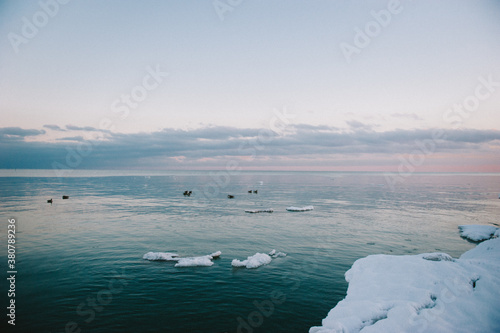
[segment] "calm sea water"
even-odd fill
[[[8,218],[15,218],[17,224],[16,329],[6,325],[5,313],[0,328],[15,332],[228,332],[307,332],[310,326],[319,325],[330,309],[345,296],[347,285],[343,275],[358,258],[379,253],[402,255],[441,251],[456,257],[475,246],[459,237],[456,227],[461,224],[493,224],[498,222],[500,175],[413,174],[391,191],[382,174],[355,173],[247,172],[232,175],[203,172],[137,173],[81,171],[76,177],[57,178],[49,171],[31,171],[28,177],[0,177],[2,224],[1,244],[5,249]],[[141,259],[146,252],[175,252],[182,256],[204,255],[221,250],[223,255],[210,267],[175,268],[173,262],[152,262]],[[235,269],[231,267],[232,258],[243,259],[258,252],[268,252],[273,249],[287,253],[287,257],[274,259],[270,264],[256,269]],[[314,205],[314,211],[291,213],[284,209],[291,206]],[[274,214],[246,214],[244,209],[273,208]],[[0,267],[6,276],[7,256],[4,250]],[[6,281],[2,278],[1,293],[6,307]],[[184,190],[194,190],[191,197],[182,196]],[[259,194],[247,194],[250,189],[257,189]],[[62,195],[70,195],[70,200],[61,200]],[[233,194],[236,198],[228,200],[226,194]],[[52,206],[45,201],[54,198]]]

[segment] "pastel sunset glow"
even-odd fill
[[[0,1],[0,110],[2,117],[0,128],[0,169],[130,169],[159,170],[212,170],[232,168],[243,170],[434,172],[500,172],[500,3],[496,1],[325,1],[317,2],[295,1],[165,1],[159,2],[42,0],[42,1]]]

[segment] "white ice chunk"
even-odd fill
[[[196,257],[179,258],[178,263],[173,267],[184,267],[205,266],[212,266],[213,264],[212,259],[220,257],[221,253],[221,251],[217,251],[209,255]]]
[[[263,209],[249,210],[245,210],[246,213],[273,213],[273,209],[271,208],[267,209]]]
[[[174,267],[185,267],[204,266],[211,266],[215,263],[212,262],[213,257],[209,255],[197,257],[180,258]]]
[[[500,247],[500,238],[487,240],[465,253],[458,259],[450,260],[451,257],[443,253],[432,253],[402,256],[386,255],[373,255],[357,260],[345,274],[346,280],[349,284],[346,297],[333,308],[322,322],[322,326],[312,327],[309,332],[314,333],[360,332],[364,333],[385,332],[451,332],[455,333],[480,332],[500,332]]]
[[[210,256],[213,258],[217,258],[220,257],[221,253],[221,251],[217,251],[209,255]]]
[[[285,209],[288,211],[309,211],[314,209],[314,207],[312,206],[298,207],[292,206]]]
[[[274,249],[269,252],[269,256],[271,256],[273,258],[282,257],[286,256],[286,253],[280,252],[278,252]]]
[[[195,257],[179,258],[177,253],[173,253],[153,252],[149,252],[144,255],[142,259],[150,260],[173,261],[177,261],[174,267],[181,267],[204,266],[212,266],[213,264],[212,260],[220,256],[222,251],[218,251],[208,255]]]
[[[250,256],[245,260],[241,261],[237,259],[234,259],[231,263],[233,267],[238,267],[255,268],[268,264],[272,261],[271,257],[267,254],[263,253],[256,253],[255,255],[251,256]]]
[[[498,232],[499,228],[493,226],[487,225],[460,225],[459,228],[461,236],[469,239],[473,241],[481,241],[492,238],[494,235],[498,236]]]
[[[154,260],[167,261],[179,261],[178,254],[174,253],[156,252],[149,252],[145,254],[144,255],[142,259],[156,261]]]

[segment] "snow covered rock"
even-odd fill
[[[466,252],[457,260],[444,253],[429,253],[417,255],[396,256],[390,255],[373,255],[357,260],[345,274],[346,280],[349,284],[346,297],[333,308],[322,322],[322,326],[312,327],[309,333],[400,332],[448,332],[452,333],[485,332],[500,332],[500,238],[495,238],[484,242]],[[490,236],[497,231],[492,229],[481,234]],[[464,228],[471,232],[477,228]],[[481,237],[471,236],[477,239]]]
[[[489,239],[494,236],[498,237],[500,233],[499,231],[500,229],[496,227],[488,225],[460,225],[459,227],[460,235],[463,237],[477,242]]]

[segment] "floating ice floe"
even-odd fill
[[[174,253],[156,252],[149,252],[145,254],[144,253],[143,259],[147,260],[156,261],[179,261],[178,254]]]
[[[270,256],[273,258],[283,257],[286,256],[286,253],[280,252],[276,252],[276,250],[274,249],[269,253],[269,257]]]
[[[288,211],[292,211],[296,212],[305,211],[310,211],[314,209],[314,207],[313,206],[297,207],[292,206],[285,209]]]
[[[217,251],[209,255],[213,258],[217,258],[220,257],[221,253],[221,251]]]
[[[273,209],[271,208],[267,209],[263,209],[251,210],[245,210],[246,213],[273,213]]]
[[[268,264],[272,261],[272,258],[283,257],[287,255],[281,252],[277,252],[273,249],[269,254],[261,253],[257,253],[253,256],[249,256],[246,260],[241,261],[237,259],[233,259],[232,263],[231,263],[233,267],[237,267],[256,268]]]
[[[314,333],[361,332],[365,333],[384,332],[500,332],[500,245],[500,238],[487,240],[465,253],[457,260],[444,253],[429,253],[417,255],[398,256],[388,255],[373,255],[357,260],[344,276],[349,284],[346,297],[332,309],[319,327],[312,327],[309,332]]]
[[[481,241],[492,238],[493,236],[500,237],[500,229],[496,227],[488,225],[460,225],[459,228],[461,236],[465,238],[469,239],[473,241]]]
[[[208,255],[204,256],[196,257],[180,258],[178,261],[174,266],[175,267],[185,267],[204,266],[211,266],[215,263],[212,262],[213,257],[209,256],[211,255]]]
[[[212,266],[213,264],[212,260],[220,256],[222,251],[218,251],[209,255],[194,257],[179,258],[177,254],[173,253],[153,252],[149,252],[144,255],[142,259],[151,260],[170,261],[174,261],[178,262],[173,267],[183,267],[206,266]]]
[[[268,254],[262,253],[256,253],[255,255],[251,256],[250,256],[245,260],[241,261],[237,259],[233,259],[231,263],[233,267],[238,267],[255,268],[268,264],[272,261],[272,259]]]

